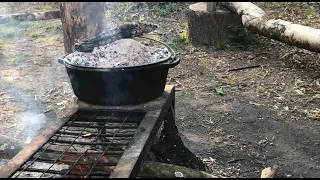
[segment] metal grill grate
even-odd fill
[[[12,178],[23,177],[41,178],[42,177],[64,177],[68,178],[83,177],[109,177],[130,141],[137,131],[140,123],[147,112],[140,111],[106,110],[79,110],[73,114],[67,122],[27,161],[13,174]]]

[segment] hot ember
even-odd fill
[[[90,175],[91,173],[95,174],[100,172],[104,173],[108,173],[111,174],[114,168],[115,167],[109,166],[104,166],[100,164],[105,164],[109,162],[108,158],[106,156],[102,156],[97,154],[97,155],[84,156],[79,159],[79,157],[74,155],[65,155],[63,156],[63,160],[70,162],[76,162],[78,159],[77,165],[74,166],[69,173],[72,174],[82,174],[80,175],[71,175],[70,178],[87,178],[89,173]],[[99,161],[92,171],[91,170],[95,163],[95,162],[99,160]]]

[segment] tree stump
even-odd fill
[[[233,12],[226,10],[222,10],[217,7],[211,12],[207,11],[207,2],[199,2],[201,3],[196,3],[189,6],[189,10],[186,12],[187,22],[187,38],[190,43],[194,45],[212,45],[216,41],[227,41],[230,31],[228,27],[229,25],[242,26],[241,17],[237,14]]]
[[[61,2],[60,10],[61,12],[61,18],[63,30],[65,51],[67,53],[71,53],[74,51],[74,47],[75,43],[79,42],[79,43],[86,39],[89,39],[94,37],[101,33],[104,29],[106,24],[105,9],[105,2]]]

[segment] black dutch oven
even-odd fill
[[[163,94],[166,82],[169,67],[172,68],[179,64],[180,60],[172,49],[167,45],[162,42],[149,38],[142,37],[160,43],[168,48],[171,53],[169,57],[155,63],[148,64],[137,66],[133,66],[109,68],[103,68],[85,67],[74,65],[63,59],[58,59],[58,62],[65,65],[74,93],[81,101],[91,104],[104,105],[128,105],[146,102],[161,96]]]

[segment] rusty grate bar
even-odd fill
[[[59,134],[61,131],[61,136],[66,135],[76,135],[77,137],[78,133],[77,132],[67,131],[63,131],[59,130]],[[119,133],[114,136],[115,137],[131,137],[135,134],[133,133]],[[100,134],[100,137],[113,137],[113,135],[111,134],[107,134],[107,133],[105,134]],[[99,134],[97,133],[92,133],[91,132],[92,136],[95,136]]]
[[[22,177],[72,177],[109,177],[129,143],[130,143],[146,113],[145,111],[113,110],[105,110],[78,110],[46,143],[14,173],[11,177],[15,178]]]
[[[122,155],[124,151],[108,151],[104,154],[109,155]],[[59,154],[63,152],[64,151],[55,150],[47,149],[46,152],[48,153],[52,153]],[[72,154],[70,155],[75,154],[80,154],[83,152],[79,152],[75,151],[76,152],[65,152],[65,154]],[[94,152],[90,152],[90,154],[100,154],[103,152],[96,151],[92,151]]]

